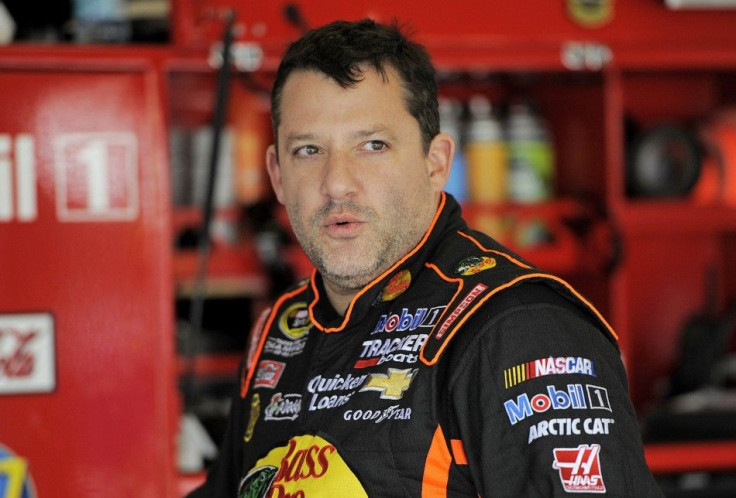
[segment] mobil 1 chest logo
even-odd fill
[[[437,323],[446,306],[438,306],[431,308],[421,307],[411,311],[407,308],[402,308],[400,312],[388,313],[381,316],[372,330],[370,339],[363,342],[359,359],[356,361],[355,368],[365,368],[391,361],[399,363],[416,363],[418,359],[418,353],[428,338],[428,333]]]
[[[312,326],[306,302],[298,302],[287,307],[281,314],[278,319],[278,328],[281,333],[281,338],[273,335],[268,338],[264,347],[264,352],[283,357],[292,357],[302,353],[306,343],[308,333]]]

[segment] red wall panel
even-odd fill
[[[170,271],[168,187],[163,112],[157,73],[142,71],[69,71],[61,68],[40,72],[25,70],[0,72],[0,183],[0,292],[0,361],[22,353],[33,364],[29,370],[0,369],[0,443],[27,461],[39,496],[78,497],[173,497],[174,381]],[[37,317],[53,317],[51,330],[33,324]],[[33,376],[43,376],[43,388],[33,388]],[[19,354],[20,336],[29,338]],[[51,348],[51,357],[44,356],[42,348]]]

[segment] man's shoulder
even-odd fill
[[[439,271],[448,276],[465,280],[502,280],[514,274],[526,273],[539,270],[533,265],[520,256],[487,235],[470,229],[460,229],[448,234],[429,258],[428,262],[435,266]]]
[[[443,241],[430,262],[434,268],[445,280],[457,282],[459,290],[447,307],[446,316],[433,330],[422,352],[421,360],[428,364],[434,364],[451,342],[470,342],[474,336],[488,330],[497,317],[518,311],[517,319],[522,320],[525,314],[531,315],[534,311],[545,307],[560,310],[572,318],[581,320],[599,329],[615,344],[613,332],[603,318],[588,301],[564,280],[537,268],[492,239],[482,234],[468,230],[457,232]]]
[[[446,306],[445,314],[432,331],[422,351],[421,358],[423,362],[430,365],[435,363],[455,335],[464,328],[464,324],[476,313],[487,308],[503,290],[516,285],[522,281],[541,277],[543,273],[489,237],[470,230],[459,230],[446,236],[427,262],[427,266],[440,277],[444,284],[452,288],[453,296]]]

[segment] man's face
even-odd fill
[[[281,122],[278,129],[278,162],[272,145],[267,155],[268,170],[278,200],[285,205],[296,237],[327,283],[343,291],[357,290],[385,271],[416,245],[427,230],[437,206],[439,193],[444,186],[452,153],[452,143],[441,136],[432,143],[428,154],[424,153],[419,125],[406,109],[399,77],[390,67],[387,71],[388,80],[384,81],[377,71],[367,67],[362,81],[352,88],[343,88],[322,73],[305,70],[296,71],[288,77],[281,94]]]

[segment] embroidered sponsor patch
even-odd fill
[[[375,423],[380,423],[387,420],[410,420],[411,418],[412,411],[411,407],[401,407],[397,404],[381,410],[362,409],[352,410],[346,410],[343,415],[343,419],[347,421],[371,421]]]
[[[365,368],[391,361],[399,363],[417,363],[419,354],[415,354],[422,348],[428,338],[428,334],[412,334],[407,336],[384,339],[376,339],[363,342],[363,348],[360,355],[361,359],[356,362],[353,368]]]
[[[431,308],[418,308],[411,313],[408,308],[402,308],[401,313],[393,313],[381,315],[371,334],[411,331],[421,328],[429,328],[434,327],[445,308],[444,305]]]
[[[296,340],[304,337],[308,332],[312,325],[311,321],[309,317],[307,302],[299,302],[291,305],[280,315],[278,323],[281,331],[286,337],[292,340]]]
[[[268,360],[263,360],[258,364],[258,368],[256,372],[254,383],[255,388],[263,387],[270,388],[274,388],[277,384],[286,366],[285,363]]]
[[[267,497],[274,480],[278,471],[278,467],[268,465],[264,465],[253,470],[243,478],[240,484],[238,498],[252,498]]]
[[[559,471],[560,480],[565,491],[569,493],[606,493],[606,488],[603,480],[599,456],[601,447],[597,444],[586,445],[582,444],[575,448],[553,448],[554,461],[551,467]]]
[[[506,412],[512,425],[532,415],[546,412],[551,409],[555,410],[574,409],[603,409],[612,412],[606,388],[592,385],[574,384],[569,384],[562,390],[553,385],[548,385],[545,393],[539,393],[530,397],[527,393],[523,393],[514,399],[510,399],[504,402]]]
[[[435,339],[440,340],[452,324],[469,305],[481,294],[488,288],[486,285],[478,283],[471,290],[452,312],[444,321],[435,335]]]
[[[548,357],[526,362],[504,370],[504,384],[506,389],[531,379],[549,375],[572,374],[582,374],[595,377],[596,375],[593,362],[587,358],[577,357]]]
[[[494,258],[485,256],[481,257],[476,256],[472,256],[464,259],[459,263],[456,271],[459,275],[466,276],[471,276],[488,269],[494,268],[497,263]]]
[[[250,408],[249,417],[244,436],[244,441],[249,443],[252,438],[254,432],[255,426],[259,418],[260,414],[260,397],[258,393],[254,393],[251,399],[251,403]]]
[[[287,358],[299,355],[303,352],[306,344],[306,337],[298,340],[289,340],[276,337],[268,337],[264,346],[264,353],[271,354]]]
[[[264,410],[264,421],[294,420],[298,417],[301,410],[302,400],[301,394],[283,394],[279,392],[274,394],[271,398],[270,402]]]
[[[272,449],[265,457],[260,459],[241,482],[238,494],[239,498],[291,497],[311,497],[316,496],[328,498],[348,497],[363,498],[368,496],[360,482],[345,462],[334,445],[317,435],[301,435],[291,438],[286,445]]]
[[[405,392],[410,386],[419,369],[410,369],[400,370],[402,369],[389,368],[386,374],[376,373],[372,373],[360,391],[375,391],[380,392],[380,399],[398,400],[402,398]]]
[[[611,425],[616,422],[613,418],[555,418],[548,420],[543,420],[530,426],[529,432],[528,445],[537,439],[549,436],[569,436],[586,434],[587,435],[608,435]]]
[[[381,300],[385,302],[394,300],[406,291],[410,286],[412,277],[410,271],[405,269],[399,272],[392,277],[384,288],[381,294]]]
[[[319,375],[311,379],[307,384],[307,391],[312,394],[309,401],[308,408],[309,411],[314,411],[326,409],[330,409],[345,405],[356,391],[367,379],[368,375],[353,376],[351,373],[344,377],[339,374],[332,377],[324,377]]]

